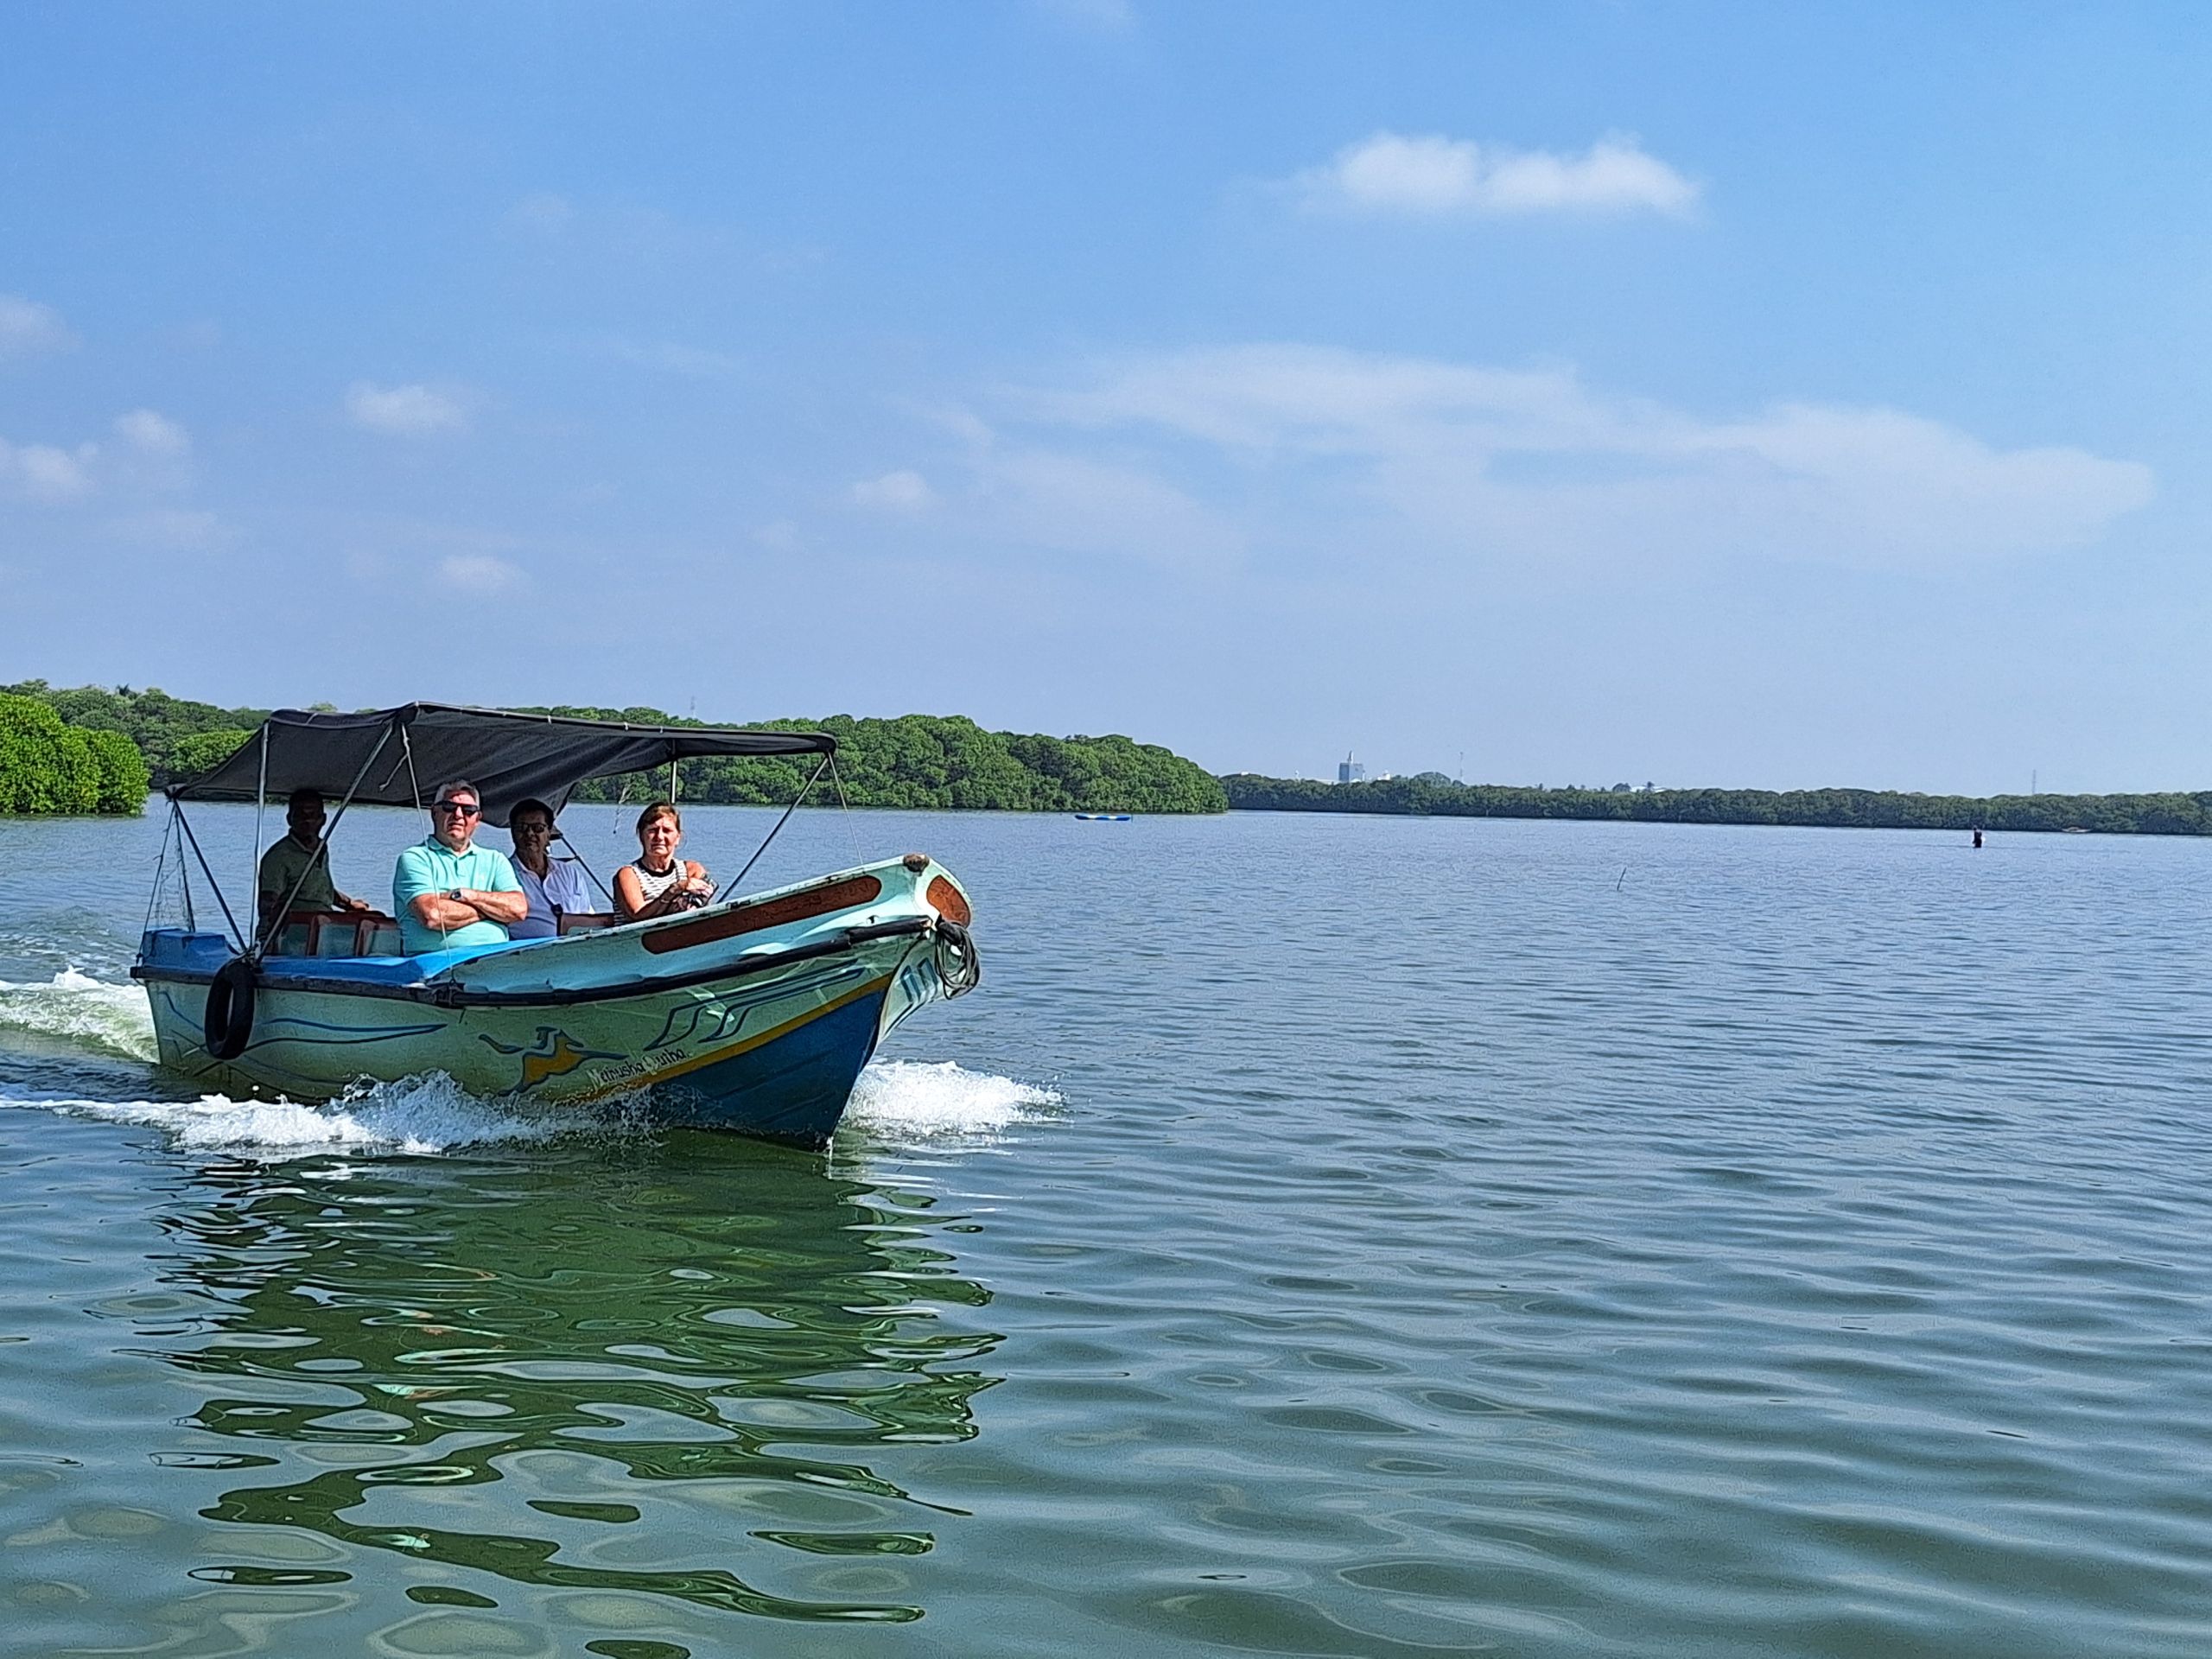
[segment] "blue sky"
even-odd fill
[[[1333,4],[1061,0],[881,5],[11,7],[0,79],[0,677],[149,684],[222,702],[640,702],[725,717],[940,711],[1020,730],[1130,733],[1224,769],[1319,773],[1353,745],[1371,766],[1506,781],[2088,790],[2209,786],[2212,338],[2212,22],[2196,7]]]

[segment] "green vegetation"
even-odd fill
[[[251,708],[227,709],[172,697],[157,689],[79,687],[57,690],[37,679],[0,687],[0,695],[31,698],[49,706],[70,728],[121,734],[137,746],[155,789],[209,769],[241,745],[270,711]]]
[[[835,785],[826,773],[810,799],[817,805],[843,800],[855,807],[1191,813],[1221,812],[1229,804],[1217,779],[1171,751],[1119,736],[1060,738],[988,731],[965,717],[912,715],[891,719],[802,718],[753,723],[752,728],[821,729],[839,739]],[[815,756],[688,760],[679,766],[679,799],[709,804],[785,804],[794,798],[818,763]],[[578,799],[641,800],[665,789],[665,777],[604,780],[578,791]],[[613,709],[566,706],[536,712],[675,725],[698,724],[647,708]]]
[[[841,741],[835,779],[826,774],[809,800],[834,805],[840,793],[851,806],[1162,813],[1218,812],[1228,805],[1217,779],[1165,748],[1118,736],[1057,738],[987,731],[966,718],[920,715],[867,720],[840,716],[753,723],[830,732]],[[244,743],[269,711],[189,702],[152,689],[52,688],[36,680],[0,688],[0,701],[44,712],[37,747],[26,738],[1,766],[0,811],[140,810],[146,791],[210,770]],[[815,756],[695,760],[679,768],[679,798],[687,803],[783,804],[791,801],[815,768]],[[601,781],[579,791],[581,800],[641,800],[666,789],[665,775]],[[536,711],[677,726],[710,724],[651,709],[560,707]],[[86,805],[86,756],[93,757],[98,779]],[[0,745],[15,728],[0,723]]]
[[[1750,790],[1563,789],[1453,784],[1434,774],[1344,785],[1238,773],[1223,779],[1231,809],[1801,826],[2053,831],[2190,835],[2212,834],[2212,792],[2094,796],[2002,796],[1985,798],[1838,788],[1781,792]]]
[[[0,692],[0,814],[135,814],[142,811],[148,790],[149,772],[138,750],[126,735],[110,730],[79,730],[67,723],[54,709],[37,698]]]

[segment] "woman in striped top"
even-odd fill
[[[703,865],[676,856],[681,836],[681,817],[672,803],[659,800],[645,807],[636,825],[642,855],[616,872],[613,890],[616,905],[626,920],[647,919],[710,904],[715,889]]]

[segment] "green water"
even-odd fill
[[[321,1109],[204,1098],[146,1065],[145,1018],[124,978],[158,826],[0,823],[0,1647],[10,1654],[1179,1655],[2197,1656],[2212,1651],[2212,1292],[2201,844],[1895,834],[1258,817],[1095,826],[1057,819],[819,814],[797,819],[766,880],[925,845],[976,892],[985,984],[899,1034],[827,1157],[650,1127],[618,1109],[563,1125],[423,1082]],[[739,810],[696,815],[692,848],[721,866],[762,821]],[[378,814],[349,855],[372,871],[414,828]],[[211,857],[244,861],[251,815],[210,815]],[[113,867],[137,889],[89,899],[57,873]],[[588,856],[620,844],[588,811],[575,826]]]

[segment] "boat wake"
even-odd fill
[[[68,1116],[158,1128],[181,1151],[238,1153],[272,1161],[339,1151],[425,1156],[461,1149],[550,1140],[577,1127],[573,1122],[532,1116],[469,1096],[442,1075],[370,1085],[344,1098],[321,1105],[206,1095],[194,1101],[128,1101],[0,1096],[0,1108],[48,1110]]]
[[[144,993],[135,984],[104,982],[69,967],[43,983],[0,982],[0,1032],[60,1039],[113,1057],[150,1062],[156,1057],[155,1034]]]
[[[619,1102],[589,1113],[543,1114],[519,1103],[472,1096],[442,1074],[365,1086],[343,1098],[320,1105],[209,1094],[191,1101],[122,1100],[0,1093],[0,1109],[33,1109],[157,1128],[181,1150],[233,1152],[274,1160],[338,1151],[424,1156],[474,1148],[545,1141],[574,1134],[628,1134],[639,1127]],[[902,1142],[987,1140],[1058,1109],[1062,1096],[1052,1089],[964,1068],[954,1062],[877,1061],[862,1071],[847,1111],[847,1124],[879,1140]],[[154,1033],[143,994],[136,985],[103,981],[67,968],[43,984],[0,982],[0,1031],[52,1039],[112,1058],[149,1062],[156,1058]]]
[[[1058,1091],[1003,1077],[967,1070],[954,1062],[877,1061],[862,1071],[848,1106],[845,1122],[887,1140],[991,1137],[1019,1123],[1047,1115],[1063,1103]]]

